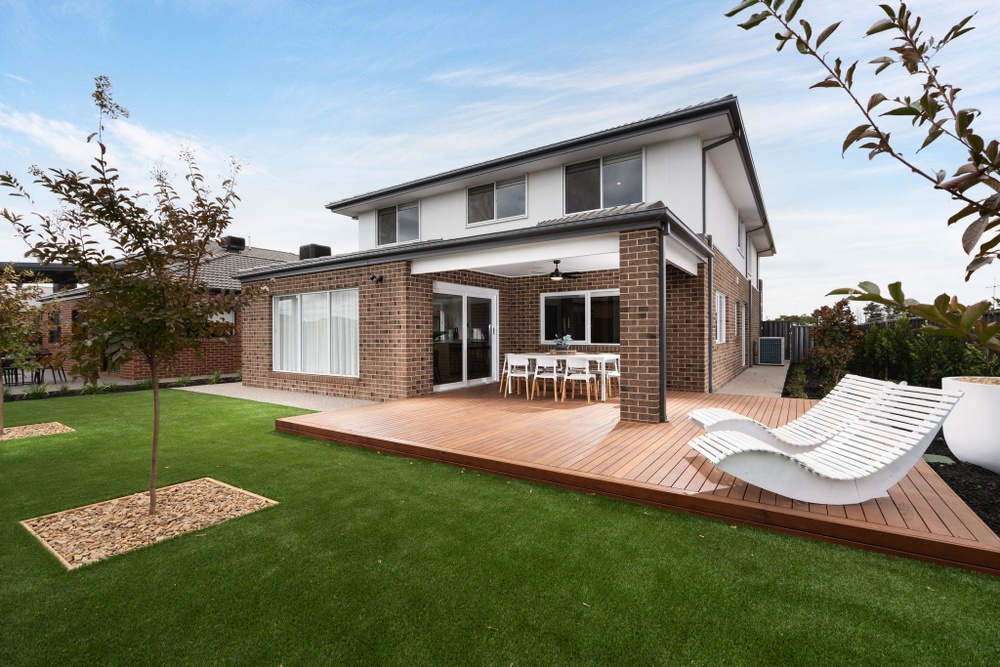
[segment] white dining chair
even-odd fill
[[[604,376],[606,384],[607,397],[612,397],[614,394],[611,387],[617,386],[618,395],[620,392],[620,355],[616,354],[607,354],[604,359]]]
[[[506,359],[507,371],[507,395],[511,394],[511,380],[517,380],[517,393],[520,394],[520,389],[521,385],[520,380],[524,380],[526,398],[531,399],[531,390],[530,381],[531,377],[530,366],[530,360],[526,355],[514,354],[508,354]]]
[[[552,380],[554,395],[554,400],[558,401],[558,381],[561,376],[558,367],[558,360],[553,357],[548,357],[540,356],[535,358],[535,364],[532,383],[532,394],[536,396],[538,380],[542,380],[542,392],[544,397],[546,393],[547,380]]]
[[[567,356],[565,363],[565,371],[563,379],[562,401],[565,401],[568,385],[573,382],[573,392],[572,397],[575,398],[576,387],[575,383],[584,382],[586,386],[586,391],[588,403],[591,403],[591,384],[593,381],[595,394],[597,389],[596,383],[597,379],[597,375],[590,370],[590,361],[584,357]]]

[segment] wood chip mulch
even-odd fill
[[[22,525],[33,534],[70,570],[189,532],[201,529],[277,504],[272,500],[206,477],[157,489],[157,515],[151,516],[148,511],[149,491],[23,521]]]
[[[50,422],[46,423],[8,427],[4,428],[3,435],[0,435],[0,441],[12,440],[37,436],[50,435],[64,433],[75,432],[75,430],[58,422]]]

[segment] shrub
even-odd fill
[[[174,382],[174,386],[179,387],[185,387],[191,384],[191,378],[187,375],[183,375]]]
[[[147,390],[152,388],[152,378],[144,378],[134,382],[134,387],[140,390]]]
[[[222,375],[221,371],[215,370],[208,378],[208,384],[216,384],[220,382]]]
[[[235,381],[238,382],[242,382],[242,371],[243,370],[239,369],[236,372],[235,377]]]
[[[825,306],[813,312],[816,323],[812,327],[812,334],[815,345],[807,356],[806,361],[809,371],[818,378],[822,392],[826,394],[835,386],[846,373],[848,363],[852,358],[863,336],[862,332],[855,326],[855,319],[848,306],[848,300],[842,299],[833,306]]]
[[[69,394],[71,390],[69,386],[65,384],[62,384],[57,391],[57,394],[61,396],[65,396]]]
[[[795,398],[808,398],[806,391],[807,376],[805,370],[802,365],[794,365],[790,367],[789,374],[786,383],[786,390],[788,397]]]
[[[95,395],[108,392],[112,388],[111,384],[98,381],[92,384],[88,384],[81,388],[79,393],[82,395]]]
[[[24,397],[31,399],[45,398],[48,394],[48,385],[44,383],[39,383],[29,386],[23,393]]]

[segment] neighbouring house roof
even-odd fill
[[[249,247],[237,252],[219,247],[213,250],[209,258],[201,268],[201,277],[212,290],[238,290],[242,287],[240,281],[234,277],[238,272],[295,261],[299,258],[296,253]],[[86,296],[88,287],[84,286],[44,297],[43,300],[62,300]]]
[[[546,240],[646,228],[654,224],[663,224],[665,233],[674,237],[698,255],[706,257],[714,254],[705,240],[682,223],[661,201],[649,203],[639,203],[568,215],[560,218],[540,222],[530,227],[448,239],[423,240],[325,257],[309,259],[238,272],[235,277],[243,281],[298,275],[338,269],[360,267],[448,254],[465,250],[507,246]]]

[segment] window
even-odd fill
[[[359,376],[359,309],[357,289],[340,290],[273,297],[273,370],[329,375]]]
[[[520,217],[526,215],[526,180],[524,176],[517,178],[468,189],[468,225],[489,221]]]
[[[565,210],[567,214],[640,202],[643,200],[642,150],[592,160],[567,166],[565,173]]]
[[[715,299],[716,299],[715,308],[716,320],[715,325],[716,336],[715,343],[726,343],[726,295],[720,292],[716,292]]]
[[[572,336],[573,342],[580,344],[620,344],[620,296],[618,290],[542,294],[542,321],[543,325],[542,342],[552,342],[557,337],[568,335]]]
[[[59,344],[61,339],[61,334],[60,313],[57,311],[50,314],[50,325],[48,339],[49,344]]]
[[[377,245],[383,245],[413,241],[419,239],[419,206],[417,201],[405,204],[381,209],[377,211]]]

